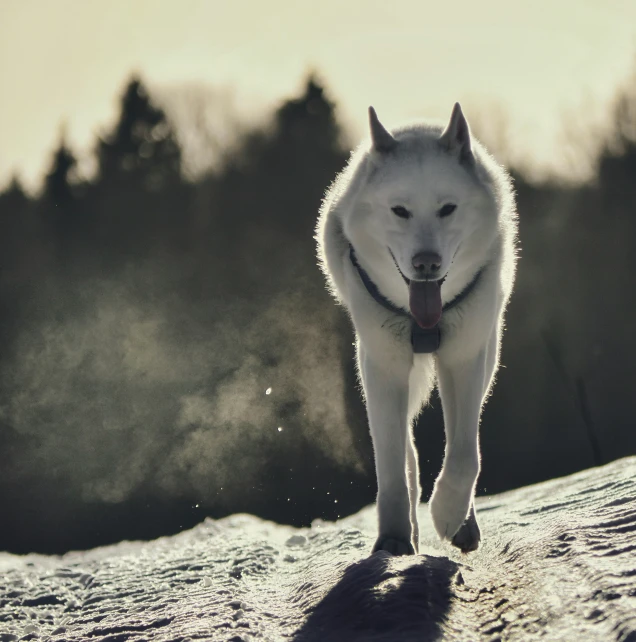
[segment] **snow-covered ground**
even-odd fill
[[[245,515],[206,521],[188,532],[150,542],[129,542],[59,557],[0,555],[0,640],[104,640],[110,642],[130,640],[260,640],[329,641],[521,640],[606,641],[636,642],[636,456],[561,479],[479,500],[477,506],[484,542],[478,552],[465,556],[435,538],[425,505],[421,507],[423,551],[419,556],[395,557],[382,553],[369,556],[376,529],[373,506],[335,523],[317,522],[309,529],[292,529]]]

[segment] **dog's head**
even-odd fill
[[[373,108],[369,109],[372,146],[366,157],[366,167],[348,224],[354,244],[357,237],[391,253],[399,269],[407,279],[417,282],[442,280],[452,269],[453,262],[476,263],[487,249],[483,245],[495,238],[498,214],[492,187],[480,165],[481,147],[472,139],[469,127],[460,106],[456,103],[447,127],[422,124],[402,128],[390,133],[380,122]]]

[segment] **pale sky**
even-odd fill
[[[221,0],[0,0],[0,186],[15,172],[30,185],[34,185],[49,162],[63,122],[70,142],[80,155],[88,153],[97,132],[110,124],[116,113],[117,97],[131,72],[137,69],[151,86],[168,90],[193,82],[234,88],[238,110],[257,116],[280,100],[297,94],[308,70],[316,69],[339,106],[341,118],[356,137],[364,133],[367,105],[373,104],[387,126],[417,117],[447,117],[454,101],[460,100],[469,119],[480,119],[495,136],[506,112],[509,139],[538,166],[551,166],[559,159],[565,121],[571,136],[583,136],[599,122],[615,92],[636,67],[636,0],[455,0],[451,2],[343,0]]]

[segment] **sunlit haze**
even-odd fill
[[[632,72],[636,51],[636,3],[628,1],[539,0],[532,3],[458,0],[452,4],[404,0],[381,4],[356,0],[324,0],[320,4],[287,0],[219,2],[210,0],[81,2],[77,0],[2,0],[0,10],[0,185],[16,172],[30,187],[36,185],[64,124],[70,145],[81,155],[88,154],[98,132],[111,123],[116,113],[116,100],[130,73],[137,70],[152,88],[177,91],[185,83],[200,83],[233,91],[238,111],[250,118],[300,90],[305,74],[315,69],[338,106],[341,120],[355,138],[362,134],[368,104],[373,104],[387,124],[422,116],[446,117],[454,100],[461,100],[469,118],[482,122],[494,117],[486,128],[490,133],[506,126],[508,144],[533,167],[550,168],[560,165],[564,123],[571,135],[587,135],[601,125],[615,91]]]

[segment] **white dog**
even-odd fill
[[[475,550],[481,541],[473,503],[480,466],[478,431],[481,410],[497,370],[504,311],[514,283],[517,229],[515,203],[509,176],[473,137],[458,103],[446,128],[424,123],[387,131],[370,107],[371,144],[359,148],[329,190],[323,203],[317,228],[319,259],[334,296],[348,308],[356,330],[358,367],[363,386],[375,455],[378,490],[379,535],[373,550],[385,550],[395,554],[412,554],[418,550],[417,506],[421,495],[417,457],[411,427],[437,380],[445,421],[446,442],[444,463],[430,500],[430,511],[437,534],[465,552]]]

